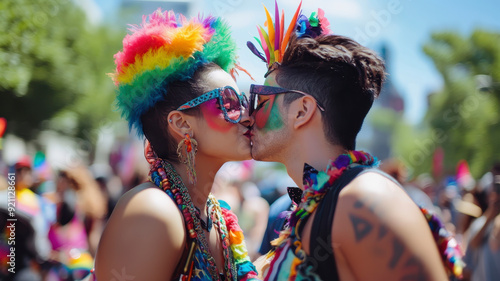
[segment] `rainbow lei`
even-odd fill
[[[281,62],[291,36],[294,31],[298,37],[308,36],[314,38],[320,35],[331,33],[329,20],[324,15],[324,11],[319,8],[317,12],[313,12],[309,18],[300,12],[302,1],[299,5],[293,17],[286,30],[284,29],[285,25],[285,18],[283,9],[280,16],[277,1],[275,1],[275,19],[274,23],[268,10],[264,5],[267,20],[264,24],[267,28],[267,32],[262,26],[256,26],[260,38],[254,37],[265,54],[260,53],[252,42],[248,41],[247,46],[254,54],[267,64],[268,69],[274,62]]]
[[[294,239],[293,246],[295,256],[292,262],[292,267],[287,280],[293,280],[297,277],[298,267],[306,258],[306,254],[302,247],[299,229],[300,223],[314,212],[323,198],[333,185],[336,180],[342,175],[345,170],[354,165],[359,165],[371,167],[378,164],[377,159],[368,153],[361,151],[349,151],[348,153],[338,156],[336,160],[330,162],[325,171],[313,172],[313,168],[305,163],[304,188],[304,192],[300,204],[296,205],[294,209],[289,216],[285,230],[281,232],[279,237],[271,242],[278,247],[275,253],[268,254],[268,256],[272,256],[273,254],[277,257],[290,246],[288,238]],[[272,262],[270,272],[266,276],[265,280],[275,280],[270,277],[276,273],[271,271],[279,258],[274,258]]]
[[[420,207],[422,212],[426,218],[430,227],[432,233],[437,244],[442,259],[449,274],[451,274],[456,277],[460,279],[462,278],[463,269],[465,265],[463,261],[463,252],[461,248],[455,238],[448,232],[439,218],[435,214],[424,208]]]
[[[220,280],[215,261],[209,250],[209,245],[202,228],[199,220],[196,215],[196,209],[192,202],[187,189],[171,164],[158,158],[151,168],[149,176],[151,181],[156,185],[164,190],[176,203],[183,215],[189,237],[197,240],[197,247],[195,255],[197,265],[203,265],[202,259],[208,263],[208,268],[204,267],[196,268],[197,272],[193,279],[198,280]],[[221,207],[221,204],[210,194],[208,199],[210,207],[209,214],[220,234],[224,257],[225,262],[224,266],[225,272],[224,280],[256,280],[257,273],[255,268],[249,259],[242,230],[238,225],[236,216],[231,212],[228,207]],[[208,269],[209,273],[204,275],[204,271]]]
[[[229,26],[222,19],[211,16],[202,19],[201,15],[188,21],[181,13],[177,15],[172,11],[163,11],[159,9],[148,16],[143,16],[143,23],[139,26],[133,24],[129,30],[133,33],[127,35],[123,41],[123,50],[115,54],[116,71],[110,75],[117,86],[117,106],[123,117],[129,121],[129,127],[136,127],[139,134],[142,134],[142,125],[140,117],[157,102],[165,99],[168,93],[166,93],[167,85],[173,81],[189,79],[201,65],[211,62],[215,63],[234,76],[236,69],[247,72],[236,63],[236,44],[231,37]]]
[[[220,202],[226,206],[221,206],[222,215],[224,219],[225,223],[227,227],[227,231],[231,249],[235,262],[237,270],[238,280],[246,281],[249,280],[257,280],[257,272],[248,255],[242,229],[238,226],[238,220],[235,214],[231,212],[229,206],[222,201]]]

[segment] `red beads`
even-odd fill
[[[194,221],[192,216],[180,191],[179,187],[183,182],[179,179],[173,178],[174,185],[172,185],[168,178],[167,172],[166,172],[161,160],[155,161],[154,168],[153,166],[150,172],[157,171],[161,178],[161,183],[160,185],[164,191],[169,191],[173,194],[174,200],[181,210],[188,230],[189,236],[193,239],[197,239],[197,234],[194,227]],[[191,141],[188,135],[187,138],[188,144],[188,149],[192,149],[191,146]]]
[[[187,152],[191,152],[192,150],[191,138],[190,138],[189,134],[185,134],[184,144],[186,145],[186,150]]]

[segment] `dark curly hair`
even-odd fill
[[[276,72],[276,82],[282,87],[302,91],[313,95],[326,109],[322,114],[324,127],[327,138],[332,144],[340,145],[349,150],[355,149],[355,143],[356,137],[361,128],[363,121],[372,105],[375,98],[379,95],[385,75],[385,68],[383,60],[377,56],[375,52],[346,37],[337,35],[322,35],[315,38],[292,38],[284,54],[282,63]],[[286,94],[284,100],[285,106],[301,96],[296,94]]]

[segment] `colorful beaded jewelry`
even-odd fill
[[[257,277],[257,273],[248,256],[245,244],[243,240],[243,234],[237,223],[236,216],[229,211],[229,208],[221,208],[220,204],[210,193],[207,203],[208,208],[207,215],[213,222],[220,235],[224,258],[224,269],[223,280],[251,280]],[[150,169],[150,180],[156,185],[164,190],[177,204],[183,215],[189,237],[197,241],[197,244],[208,264],[208,270],[212,280],[220,280],[220,278],[215,261],[210,251],[209,245],[197,214],[197,210],[193,203],[186,187],[172,165],[164,160],[157,159]]]
[[[209,265],[209,271],[213,280],[219,280],[219,276],[215,260],[211,254],[209,249],[209,245],[204,234],[199,221],[196,215],[196,210],[192,202],[187,189],[183,183],[181,178],[175,171],[173,167],[170,163],[157,159],[150,174],[151,179],[155,184],[161,188],[172,198],[173,198],[181,211],[184,217],[189,237],[198,241],[198,245]],[[227,280],[231,280],[231,273],[226,271],[229,276]],[[220,237],[224,237],[222,233]]]
[[[440,219],[433,212],[426,209],[422,207],[419,207],[426,218],[433,235],[436,242],[443,261],[447,270],[449,275],[452,275],[459,279],[462,279],[463,270],[465,266],[463,259],[463,251],[457,241],[454,237],[445,227]]]
[[[197,148],[198,144],[195,139],[191,139],[190,135],[186,133],[184,139],[179,142],[177,149],[178,158],[181,163],[186,164],[187,172],[190,185],[191,184],[196,184],[196,179],[197,179],[196,175],[195,164],[195,156],[197,152]]]
[[[338,156],[335,160],[330,162],[325,171],[316,172],[313,168],[306,164],[304,174],[304,191],[301,199],[300,204],[296,205],[294,210],[289,214],[288,221],[280,235],[272,244],[278,247],[275,252],[268,253],[268,256],[280,257],[282,251],[286,251],[289,246],[293,248],[294,255],[291,269],[287,280],[293,280],[297,277],[298,267],[305,259],[307,255],[303,249],[299,231],[301,222],[305,220],[315,211],[319,204],[338,178],[342,175],[345,170],[355,165],[359,165],[371,167],[378,164],[377,159],[367,153],[360,151],[349,151],[348,153]],[[265,280],[272,280],[271,276],[277,273],[275,264],[279,258],[274,258],[270,265],[271,269],[266,276]],[[292,244],[290,245],[290,238]]]

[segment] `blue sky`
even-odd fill
[[[418,123],[425,114],[427,93],[440,89],[442,81],[432,62],[422,51],[422,46],[429,41],[432,31],[457,31],[467,36],[476,28],[483,28],[500,32],[500,20],[498,14],[500,10],[500,1],[496,0],[459,1],[445,0],[438,1],[424,0],[316,0],[303,0],[303,12],[308,15],[319,7],[324,10],[334,33],[351,37],[376,50],[386,41],[390,50],[389,72],[393,82],[405,100],[405,118],[412,123]],[[268,0],[261,1],[227,0],[193,0],[192,13],[204,12],[224,17],[232,26],[234,36],[240,48],[240,61],[242,66],[249,70],[260,84],[265,68],[264,63],[258,61],[246,47],[246,42],[257,35],[256,24],[262,25],[265,20],[263,4],[273,13],[274,9],[274,1]],[[278,2],[280,8],[285,10],[287,25],[300,0],[282,0]],[[111,9],[116,9],[120,0],[94,0],[102,8],[104,14],[109,14]],[[242,90],[246,90],[252,81],[243,74],[238,81]],[[168,10],[168,3],[158,2],[158,6]],[[93,0],[81,0],[85,2],[92,2]]]

